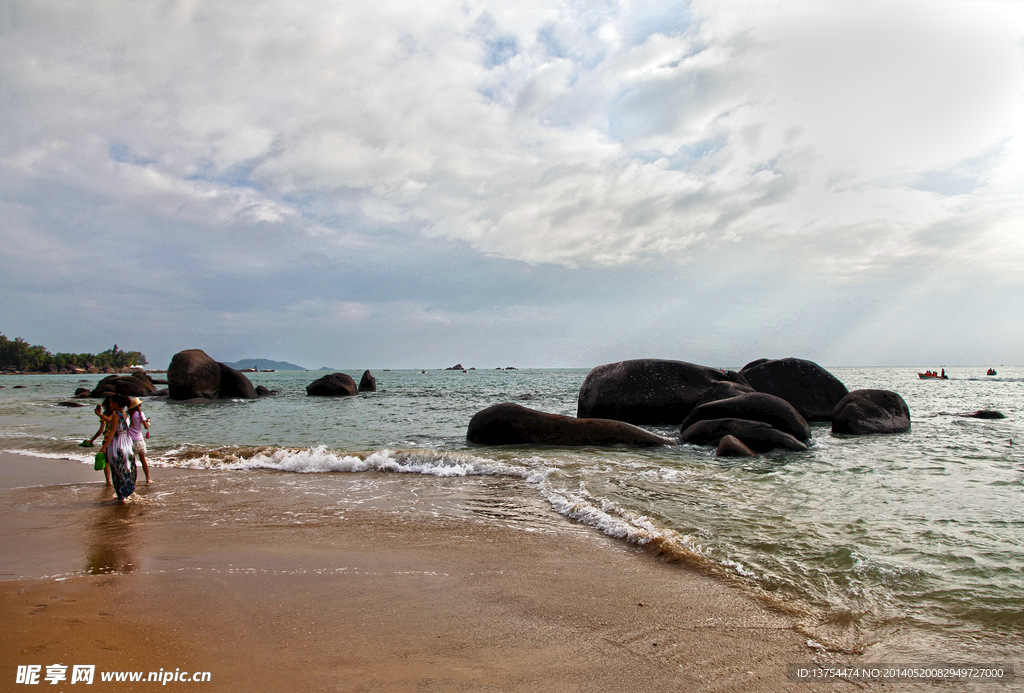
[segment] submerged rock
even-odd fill
[[[909,408],[901,396],[892,391],[873,389],[854,390],[839,401],[833,412],[832,432],[836,434],[861,435],[902,433],[909,430],[911,425]]]
[[[638,359],[603,365],[593,369],[587,376],[579,391],[577,417],[582,418],[605,418],[637,424],[679,425],[697,404],[708,389],[717,383],[725,381],[743,382],[736,374],[686,362],[655,359]]]
[[[648,447],[675,444],[671,440],[624,422],[604,419],[583,419],[542,412],[511,403],[505,403],[488,407],[473,416],[467,429],[467,442],[490,445],[508,445],[525,444],[571,446],[614,446],[619,445]]]
[[[757,454],[736,437],[731,435],[726,435],[720,440],[716,453],[716,457],[751,457]]]
[[[990,419],[1003,419],[1007,417],[1001,412],[994,410],[978,410],[972,413],[968,412],[955,414],[958,416],[967,418]]]

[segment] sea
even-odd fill
[[[252,382],[278,392],[271,397],[200,404],[148,398],[143,407],[152,422],[148,444],[155,478],[164,466],[209,470],[211,477],[231,480],[226,492],[239,492],[251,481],[293,486],[300,494],[355,494],[384,508],[397,484],[437,489],[436,512],[468,513],[531,531],[552,531],[552,522],[604,533],[636,547],[639,560],[665,560],[713,576],[794,617],[811,646],[836,654],[888,662],[1013,662],[1024,647],[1024,367],[996,366],[996,376],[986,376],[987,367],[947,367],[948,380],[921,380],[917,374],[925,368],[829,368],[850,389],[892,389],[904,398],[911,412],[912,430],[899,435],[835,437],[827,424],[812,424],[813,439],[807,452],[777,452],[750,458],[716,458],[711,448],[679,444],[651,449],[527,446],[485,447],[466,443],[466,429],[473,414],[493,404],[512,402],[545,412],[574,415],[586,369],[460,370],[374,370],[378,391],[347,398],[308,397],[304,388],[322,372],[247,373]],[[93,451],[77,446],[99,428],[91,400],[71,400],[75,387],[89,387],[103,376],[0,375],[0,450],[91,463]],[[485,486],[489,502],[444,503],[444,497],[480,498]],[[963,414],[996,409],[1005,419],[977,419]],[[656,433],[677,438],[676,427],[651,427]],[[65,401],[86,402],[84,409],[60,406]],[[336,484],[343,474],[362,483]],[[602,570],[600,565],[580,565],[579,570]],[[533,504],[545,512],[523,512]],[[346,371],[358,381],[362,371]]]

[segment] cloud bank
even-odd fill
[[[649,355],[734,365],[759,356],[798,355],[833,363],[1024,362],[1018,313],[1024,255],[1022,169],[1024,16],[1018,3],[611,2],[251,3],[4,2],[0,6],[0,226],[6,333],[76,352],[118,340],[163,361],[180,348],[203,346],[220,358],[269,357],[318,365],[436,366],[476,360],[479,365],[579,365]]]

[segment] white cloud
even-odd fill
[[[1024,12],[1013,2],[626,2],[537,2],[231,3],[29,2],[0,0],[0,173],[7,182],[1,198],[17,214],[0,231],[8,246],[41,258],[75,251],[82,240],[130,229],[140,248],[158,249],[181,279],[191,274],[322,271],[344,275],[350,253],[397,263],[404,248],[463,243],[488,257],[574,268],[614,267],[644,273],[653,261],[712,270],[727,276],[771,270],[787,288],[813,275],[821,285],[856,284],[928,271],[955,276],[964,267],[1014,278],[1024,265],[1021,240]],[[371,302],[334,296],[304,310],[337,316]],[[434,271],[410,262],[413,276]],[[240,247],[263,254],[231,256]],[[411,298],[390,295],[388,306]]]

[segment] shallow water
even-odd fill
[[[831,369],[850,389],[879,388],[898,391],[910,406],[913,429],[896,436],[833,437],[827,426],[814,426],[812,447],[805,453],[775,453],[741,461],[716,459],[709,448],[675,446],[649,450],[531,447],[492,448],[467,445],[464,432],[473,413],[506,400],[548,412],[575,415],[576,396],[587,370],[455,371],[378,371],[378,392],[340,399],[306,397],[304,387],[320,373],[249,373],[251,381],[279,391],[276,397],[201,405],[152,400],[143,406],[153,422],[149,443],[153,464],[222,469],[243,478],[257,468],[283,471],[278,484],[300,483],[305,492],[342,493],[328,476],[293,476],[299,473],[368,472],[366,498],[379,497],[373,489],[403,473],[436,476],[440,495],[454,491],[451,484],[484,476],[509,479],[508,493],[527,493],[567,517],[711,573],[800,615],[809,636],[835,649],[913,660],[957,659],[998,660],[1020,652],[1024,643],[1024,528],[1021,495],[1024,490],[1024,427],[1019,420],[1024,394],[1024,368],[998,367],[998,377],[984,377],[985,368],[948,369],[949,381],[920,381],[914,369]],[[94,433],[98,423],[90,408],[59,408],[83,379],[95,383],[100,376],[0,376],[0,449],[88,461],[90,454],[75,444]],[[541,522],[536,516],[520,516],[496,498],[479,511],[520,523]],[[982,409],[1001,410],[1007,419],[981,420],[953,415]],[[657,432],[674,437],[676,430],[662,427]]]

